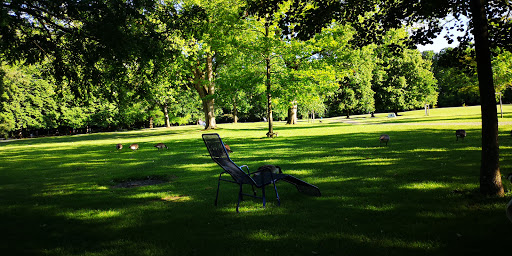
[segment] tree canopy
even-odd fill
[[[482,108],[482,156],[480,180],[482,194],[503,195],[499,165],[498,124],[491,61],[491,47],[500,47],[504,49],[511,49],[512,44],[511,35],[512,22],[510,18],[511,1],[493,0],[434,0],[424,1],[386,0],[382,1],[372,0],[354,0],[340,1],[330,0],[320,1],[294,0],[286,17],[280,25],[285,34],[299,37],[303,39],[310,38],[317,33],[333,19],[343,22],[359,21],[355,26],[357,32],[356,42],[361,45],[379,41],[387,31],[407,25],[416,26],[418,22],[426,24],[411,31],[411,42],[425,44],[441,32],[443,25],[439,20],[451,15],[459,20],[454,27],[464,31],[461,16],[467,16],[470,21],[469,28],[464,37],[459,38],[464,44],[468,44],[472,37],[475,42],[476,58],[479,84],[480,100]],[[259,0],[250,1],[250,8],[252,12],[266,15],[275,11],[286,0],[269,0],[267,5],[261,5]]]

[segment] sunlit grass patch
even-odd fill
[[[447,255],[469,254],[483,250],[496,254],[495,246],[480,242],[492,237],[497,244],[508,244],[510,236],[507,229],[495,228],[508,225],[503,208],[510,199],[512,186],[505,181],[506,198],[486,198],[478,193],[479,182],[481,139],[477,106],[462,109],[431,109],[430,116],[425,116],[423,111],[409,111],[396,118],[387,118],[386,113],[377,113],[376,118],[362,115],[351,118],[324,118],[321,123],[301,120],[298,125],[287,125],[283,122],[276,122],[275,131],[279,133],[279,138],[269,139],[265,136],[268,123],[219,124],[218,130],[204,131],[196,125],[122,132],[39,138],[0,143],[0,221],[7,238],[0,242],[4,253],[10,255],[36,254],[51,255],[196,255],[239,254],[314,255]],[[300,193],[293,185],[280,181],[277,186],[281,202],[279,207],[272,185],[266,188],[267,206],[263,208],[261,199],[246,197],[240,202],[240,214],[235,213],[239,186],[221,182],[218,204],[214,206],[219,173],[223,170],[210,159],[200,134],[217,132],[234,151],[230,156],[238,165],[247,164],[253,172],[260,166],[270,164],[281,166],[283,172],[320,187],[322,197],[311,197]],[[512,171],[512,139],[510,135],[512,115],[506,115],[500,127],[500,166],[503,176]],[[138,143],[142,147],[137,152],[115,150],[115,143]],[[150,184],[135,183],[115,188],[121,182],[161,179],[164,183]],[[454,129],[467,128],[469,136],[463,141],[456,141]],[[386,133],[392,137],[388,146],[379,145],[378,135]],[[158,142],[166,143],[170,149],[159,151],[152,147]],[[251,186],[244,185],[244,193],[252,193]],[[512,106],[507,106],[506,111],[512,112]],[[256,189],[257,195],[261,195],[261,189]]]
[[[277,241],[284,238],[277,234],[273,234],[268,230],[257,230],[257,231],[247,235],[247,238],[253,240],[272,241]]]
[[[173,202],[179,202],[188,201],[192,200],[192,198],[188,196],[176,195],[170,195],[160,198],[164,201]]]
[[[70,219],[85,220],[95,220],[112,218],[120,216],[122,214],[120,211],[114,210],[107,210],[87,209],[80,209],[82,210],[71,211],[63,213],[63,216]]]
[[[401,186],[398,188],[404,189],[423,190],[441,189],[445,189],[451,187],[447,184],[436,182],[427,181],[425,182],[412,183]]]
[[[396,205],[386,204],[384,205],[378,205],[380,206],[372,205],[367,205],[363,208],[366,210],[369,210],[377,212],[382,212],[395,210],[396,209]]]

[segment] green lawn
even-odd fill
[[[294,187],[286,183],[278,183],[282,204],[278,207],[272,192],[266,209],[261,208],[261,201],[249,199],[241,203],[240,213],[236,214],[237,186],[225,182],[221,184],[219,206],[213,205],[220,168],[211,161],[202,140],[200,126],[188,126],[108,133],[28,139],[0,143],[0,226],[3,237],[0,241],[1,255],[287,255],[478,255],[510,251],[512,225],[505,215],[505,206],[512,195],[512,186],[504,179],[507,193],[505,198],[487,198],[478,194],[481,132],[479,107],[431,109],[429,117],[422,110],[406,112],[395,118],[387,118],[387,114],[355,116],[348,120],[343,117],[324,119],[311,124],[304,120],[293,126],[276,121],[275,130],[280,136],[274,139],[265,138],[267,123],[220,124],[216,131],[233,150],[231,157],[238,164],[247,164],[255,171],[259,165],[272,164],[281,166],[283,171],[318,186],[323,197],[308,197],[297,192]],[[512,105],[506,105],[499,125],[502,175],[512,172]],[[112,188],[119,182],[148,177],[166,179],[167,183],[131,188]],[[379,146],[378,136],[383,133],[390,134],[391,140],[388,146]],[[467,129],[468,137],[463,141],[456,141],[455,129]],[[170,149],[161,151],[151,146],[159,142],[165,142]],[[134,153],[126,149],[129,143],[139,143],[140,149]],[[125,149],[119,152],[114,148],[116,143],[124,143]]]

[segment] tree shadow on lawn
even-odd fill
[[[440,255],[470,253],[481,250],[496,252],[500,249],[492,244],[506,244],[510,236],[501,226],[507,224],[503,213],[494,205],[504,203],[505,199],[483,199],[473,192],[477,186],[480,154],[478,148],[480,141],[476,138],[457,143],[450,129],[430,131],[389,131],[393,138],[388,146],[379,146],[378,135],[361,133],[319,136],[299,136],[292,139],[282,138],[267,140],[248,138],[234,142],[236,150],[231,156],[237,164],[249,164],[252,170],[266,163],[281,165],[284,171],[320,187],[323,196],[319,198],[307,197],[297,192],[293,186],[282,182],[277,183],[283,206],[277,207],[271,188],[266,190],[270,200],[266,210],[262,210],[260,201],[248,199],[242,203],[242,214],[235,214],[237,187],[228,183],[221,184],[219,207],[213,207],[218,174],[222,170],[210,160],[203,142],[199,138],[186,139],[176,145],[174,151],[154,152],[145,151],[114,155],[119,170],[105,176],[97,176],[102,169],[101,165],[72,172],[46,173],[55,181],[42,189],[47,190],[54,186],[49,193],[35,189],[29,196],[21,190],[6,191],[7,195],[19,194],[17,202],[2,211],[10,243],[19,251],[38,254],[43,250],[50,255],[80,255],[86,252],[109,255],[177,254],[184,255],[240,254],[257,255],[265,254],[309,255],[369,254]],[[128,189],[118,189],[87,187],[96,182],[102,187],[111,177],[163,174],[170,172],[178,178],[174,181],[160,185]],[[170,201],[162,199],[173,195],[190,199]],[[69,156],[68,163],[73,163],[86,155]],[[136,167],[125,167],[130,163],[125,157],[133,157]],[[60,188],[63,192],[58,194],[60,185],[70,185],[68,190]],[[481,243],[492,237],[494,243]]]
[[[426,125],[436,125],[436,122],[439,123],[446,122],[453,123],[453,125],[457,125],[458,121],[460,123],[477,122],[481,122],[481,115],[473,115],[471,116],[439,117],[435,117],[435,122],[432,122],[432,119],[428,117],[413,117],[397,118],[393,118],[377,120],[370,124],[376,124],[405,123],[412,123],[410,124],[419,123],[429,123]]]
[[[28,145],[50,143],[58,143],[90,141],[107,140],[117,140],[134,139],[134,143],[135,143],[142,138],[166,136],[166,135],[170,136],[184,134],[189,134],[194,131],[199,133],[202,131],[198,126],[190,125],[185,127],[181,126],[180,127],[162,128],[164,127],[158,128],[148,129],[128,131],[109,132],[93,133],[86,134],[66,135],[42,137],[28,139],[28,138],[12,140],[8,142],[3,142],[9,145]]]

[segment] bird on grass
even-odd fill
[[[116,144],[116,148],[117,150],[121,150],[123,147],[123,145],[121,144]]]
[[[166,148],[164,149],[168,149],[168,147],[163,143],[158,143],[155,145],[153,146],[159,150],[162,149]]]
[[[229,145],[225,144],[224,145],[228,153],[233,153],[233,151],[231,150]]]
[[[139,145],[137,144],[131,144],[130,147],[131,150],[134,151],[138,150],[139,149]]]
[[[380,146],[383,143],[385,143],[386,147],[390,139],[389,135],[385,134],[382,135],[381,135],[379,139],[380,141]]]
[[[462,129],[458,129],[460,130],[456,130],[455,134],[457,139],[457,142],[459,138],[464,139],[466,136],[466,131]]]

